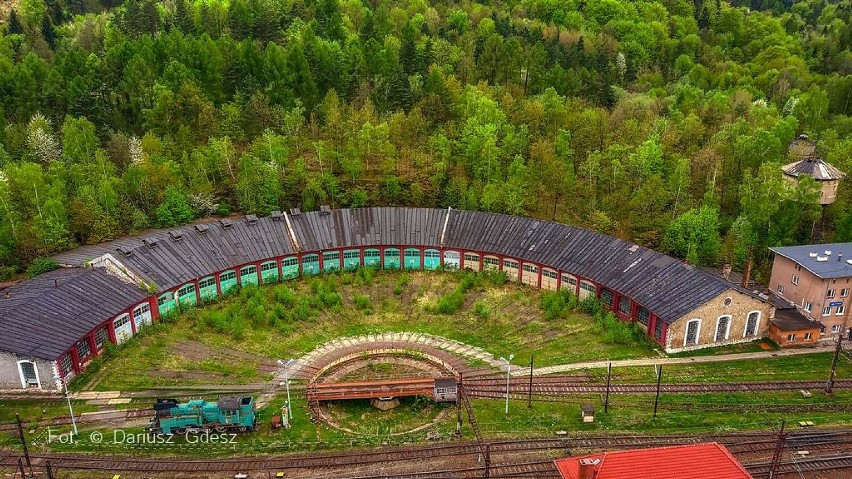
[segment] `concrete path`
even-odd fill
[[[792,356],[834,351],[834,343],[830,343],[811,348],[785,349],[774,351],[766,351],[690,357],[666,357],[609,361],[592,361],[572,363],[538,368],[534,370],[534,375],[544,375],[584,369],[605,368],[611,363],[613,367],[640,366],[651,366],[661,364],[681,364],[704,363],[722,362],[752,359],[761,359],[774,357]],[[528,374],[528,368],[513,368],[512,375],[523,375]]]

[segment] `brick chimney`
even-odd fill
[[[732,271],[732,267],[730,263],[726,263],[723,265],[722,272],[722,278],[728,281],[730,280],[730,276]]]
[[[594,479],[597,475],[597,467],[600,463],[600,459],[594,458],[596,459],[584,458],[579,461],[578,475],[578,479]]]

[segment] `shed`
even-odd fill
[[[782,347],[801,346],[812,346],[816,344],[824,327],[819,321],[810,320],[796,308],[779,309],[776,310],[775,317],[770,323],[769,334],[770,339]]]
[[[453,377],[447,377],[443,378],[436,378],[434,384],[434,400],[437,402],[453,402],[457,400],[458,392],[457,380]]]

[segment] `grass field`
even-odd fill
[[[595,359],[619,359],[655,356],[652,348],[646,341],[635,341],[625,344],[606,343],[589,315],[573,311],[562,311],[557,318],[547,314],[540,302],[542,292],[537,289],[464,273],[407,272],[390,273],[362,271],[321,277],[258,288],[248,288],[235,295],[199,309],[182,314],[167,323],[157,325],[125,345],[118,353],[73,384],[74,388],[92,388],[100,390],[134,390],[163,386],[202,384],[241,384],[267,381],[271,377],[275,358],[297,357],[334,338],[390,331],[422,332],[445,337],[485,349],[496,356],[515,354],[522,361],[534,354],[537,366]],[[464,293],[457,294],[464,283]]]

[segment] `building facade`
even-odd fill
[[[852,293],[852,243],[836,243],[770,248],[775,253],[770,281],[770,289],[778,295],[793,304],[808,318],[822,323],[821,337],[827,338],[843,334],[848,335],[852,326],[849,312]]]
[[[433,270],[438,268],[502,271],[509,280],[549,290],[566,290],[581,298],[595,296],[621,320],[636,322],[663,348],[670,352],[752,340],[766,335],[772,311],[757,293],[732,286],[728,282],[661,253],[609,236],[553,222],[488,213],[416,208],[372,208],[332,210],[325,208],[318,212],[273,213],[270,217],[229,218],[148,233],[144,238],[130,237],[99,245],[83,247],[55,256],[62,268],[11,288],[0,299],[0,351],[54,364],[59,378],[66,380],[81,372],[109,343],[120,344],[160,317],[198,306],[242,286],[267,284],[320,273],[368,267],[387,269]],[[45,387],[44,380],[32,381],[28,365],[24,375],[16,362],[6,364],[1,388]]]

